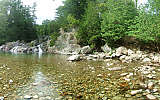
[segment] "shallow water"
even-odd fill
[[[133,75],[130,82],[125,81],[121,75],[123,73],[127,73],[127,74],[131,73],[135,74],[134,68],[138,67],[142,65],[140,62],[126,64],[116,60],[106,61],[88,61],[70,62],[66,61],[67,56],[62,55],[58,55],[44,54],[40,56],[38,55],[21,54],[17,55],[5,53],[0,53],[0,97],[5,97],[5,100],[24,100],[25,96],[29,96],[33,100],[53,100],[56,98],[67,100],[145,100],[146,98],[144,94],[137,94],[132,96],[128,93],[132,90],[139,89],[139,87],[135,83],[140,80],[138,75]],[[113,68],[118,67],[123,68],[116,71],[111,71],[107,68]],[[160,78],[159,72],[154,80],[158,81]],[[156,94],[157,98],[160,94]],[[157,66],[156,69],[160,69]],[[159,93],[159,87],[157,93]],[[133,85],[134,82],[134,87]]]

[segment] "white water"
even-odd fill
[[[38,57],[41,58],[43,51],[40,46],[39,44],[38,46]]]

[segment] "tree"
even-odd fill
[[[137,13],[137,10],[133,1],[131,0],[116,0],[118,1],[112,0],[107,0],[105,4],[104,5],[105,9],[103,13],[102,14],[102,22],[101,26],[102,32],[102,36],[107,43],[113,46],[113,45],[117,43],[115,42],[122,40],[126,35],[127,37],[128,33],[130,25],[132,25],[135,17],[136,17]]]
[[[37,35],[36,37],[35,21],[35,17],[34,13],[35,9],[34,7],[32,8],[28,6],[23,6],[21,0],[3,0],[1,1],[0,2],[0,19],[1,21],[0,26],[3,30],[0,31],[0,35],[3,35],[0,38],[0,40],[3,40],[3,43],[6,42],[10,41],[23,40],[27,42],[32,41],[30,40],[36,39]]]

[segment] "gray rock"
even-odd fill
[[[130,49],[128,49],[128,55],[134,54],[134,51]]]
[[[124,54],[125,55],[127,55],[128,51],[127,48],[123,47],[120,47],[116,49],[116,56],[118,57]]]
[[[109,47],[107,43],[105,45],[100,48],[104,51],[103,52],[109,53],[110,52],[111,52],[112,49]]]
[[[82,56],[78,55],[73,55],[71,56],[66,60],[71,61],[76,61],[80,60],[80,57]]]
[[[24,98],[25,99],[31,99],[33,97],[29,95],[25,95]]]
[[[123,69],[120,67],[114,67],[112,68],[108,68],[108,70],[113,71],[117,71]]]
[[[10,52],[15,53],[26,53],[27,51],[27,47],[20,46],[17,46],[13,47],[10,51]]]
[[[154,83],[153,82],[149,82],[148,85],[148,89],[153,89]]]
[[[0,100],[4,100],[4,96],[3,98],[1,95]]]
[[[152,100],[156,100],[158,99],[154,96],[150,94],[146,95],[147,99]]]
[[[91,49],[90,46],[84,46],[85,47],[82,47],[80,52],[82,53],[80,54],[86,54],[91,53]]]
[[[143,60],[144,64],[146,62],[151,62],[151,59],[149,58],[144,58]]]
[[[135,95],[142,92],[142,89],[138,90],[132,90],[130,94],[133,95]]]

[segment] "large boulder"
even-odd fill
[[[111,52],[112,49],[109,47],[107,43],[105,45],[100,48],[104,51],[103,52],[109,53],[110,52]]]
[[[120,47],[116,49],[116,51],[115,55],[118,57],[122,55],[127,55],[128,53],[128,52],[127,48],[123,47]]]
[[[79,55],[73,55],[71,56],[66,60],[71,61],[79,61],[81,56]]]
[[[91,53],[92,49],[91,50],[90,46],[84,46],[83,48],[82,46],[80,53],[83,54],[87,54]]]
[[[16,46],[10,50],[10,52],[15,53],[26,53],[28,48],[21,46]]]

